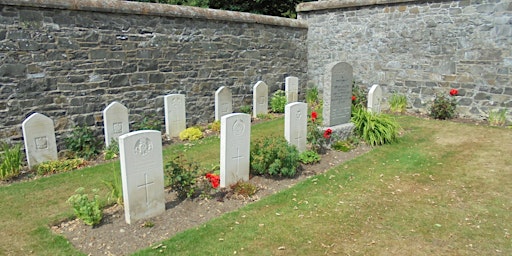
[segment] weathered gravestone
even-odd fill
[[[306,150],[307,136],[307,116],[308,116],[306,103],[295,102],[285,105],[285,137],[287,141],[291,144],[296,146],[299,151],[302,152]]]
[[[259,81],[254,85],[253,90],[253,117],[256,117],[260,114],[268,114],[268,87],[266,83],[262,81]]]
[[[352,97],[353,69],[348,63],[340,62],[338,63],[330,64],[327,69],[323,90],[323,98],[324,102],[323,107],[323,126],[334,126],[351,122],[350,121],[351,115],[351,95]]]
[[[368,94],[368,102],[367,107],[368,111],[375,113],[380,113],[381,111],[382,93],[382,89],[378,84],[374,84],[371,88]]]
[[[164,97],[165,120],[166,134],[171,137],[175,137],[179,136],[180,132],[186,129],[186,118],[185,99],[185,95],[179,94],[171,94]]]
[[[149,218],[156,216],[165,212],[164,184],[161,131],[143,130],[129,133],[119,137],[120,158],[125,216],[125,221],[130,224],[137,220]]]
[[[125,106],[118,102],[113,102],[107,106],[103,111],[105,142],[107,148],[113,140],[117,141],[118,137],[129,132],[129,123],[128,110]]]
[[[220,121],[222,116],[233,113],[232,112],[232,94],[230,90],[226,87],[222,86],[215,92],[215,119],[216,121]]]
[[[297,102],[298,100],[298,77],[297,77],[289,76],[291,77],[286,77],[285,82],[285,90],[287,101],[287,103]]]
[[[239,181],[245,181],[249,180],[250,146],[251,118],[249,114],[236,113],[226,115],[221,118],[221,129],[220,162],[220,186],[223,187],[229,186]]]
[[[35,112],[22,122],[22,130],[24,141],[26,155],[29,168],[46,161],[58,160],[54,126],[53,122],[49,117]]]

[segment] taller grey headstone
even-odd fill
[[[128,110],[125,106],[118,102],[113,102],[107,106],[103,111],[104,126],[105,142],[107,148],[113,140],[117,141],[118,137],[129,132],[129,123]]]
[[[49,117],[35,112],[22,122],[22,130],[24,141],[26,155],[29,168],[46,161],[58,160],[54,126],[53,122]]]
[[[382,89],[378,84],[374,84],[371,88],[368,94],[368,100],[367,107],[368,111],[375,113],[380,113],[381,111],[382,93]]]
[[[286,77],[285,82],[285,90],[287,101],[287,103],[297,102],[298,100],[298,90],[299,82],[298,77],[297,77],[289,76],[291,77]]]
[[[350,121],[351,115],[351,98],[352,94],[353,72],[352,66],[344,62],[339,62],[337,63],[333,63],[327,66],[327,72],[325,76],[323,91],[323,126],[334,126],[351,122]]]
[[[221,118],[220,168],[220,186],[223,187],[229,186],[236,183],[236,182],[249,180],[250,156],[250,145],[251,119],[250,115],[239,113],[227,114]]]
[[[181,94],[171,94],[164,97],[165,120],[166,134],[171,137],[178,137],[181,132],[186,129],[186,118],[185,99],[185,95]]]
[[[307,136],[307,115],[308,117],[307,108],[307,103],[295,102],[285,105],[285,137],[287,141],[291,144],[296,146],[300,153],[306,150]]]
[[[232,94],[228,87],[222,86],[215,92],[215,119],[216,121],[220,121],[222,116],[233,113],[232,112]]]
[[[142,130],[125,134],[119,137],[120,159],[122,182],[125,217],[125,221],[130,224],[137,220],[150,218],[156,216],[165,212],[164,182],[163,169],[162,144],[161,131],[146,130]]]
[[[254,85],[253,90],[253,117],[257,117],[260,114],[268,114],[268,86],[265,82],[261,81],[259,81]]]

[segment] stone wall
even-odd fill
[[[229,87],[233,93],[235,112],[242,105],[251,105],[252,87],[259,79],[265,81],[270,87],[270,93],[284,88],[284,77],[291,75],[299,77],[301,86],[306,84],[307,61],[306,46],[307,26],[303,21],[266,16],[189,7],[110,0],[0,0],[0,138],[4,141],[16,141],[21,139],[21,123],[31,113],[38,112],[54,119],[58,139],[76,125],[85,125],[95,127],[98,134],[102,134],[102,110],[113,101],[118,101],[129,108],[131,121],[136,122],[144,116],[154,115],[163,122],[163,96],[172,93],[186,94],[187,125],[203,124],[214,121],[214,91],[223,85]]]
[[[369,88],[373,84],[379,84],[383,86],[385,97],[393,93],[406,94],[411,110],[425,113],[437,93],[447,95],[452,87],[459,90],[458,103],[458,112],[460,116],[476,119],[487,119],[489,111],[497,109],[508,109],[508,119],[512,120],[512,1],[506,0],[418,1],[406,0],[344,0],[302,3],[297,8],[300,19],[308,22],[308,81],[322,89],[325,67],[330,63],[340,61],[348,62],[353,66],[355,81]]]

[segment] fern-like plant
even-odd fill
[[[362,138],[365,142],[372,146],[395,142],[398,138],[399,129],[399,125],[394,120],[387,116],[382,114],[378,114],[370,112],[363,108],[355,108],[353,112],[352,121],[355,126],[355,130],[356,134]]]

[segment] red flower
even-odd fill
[[[356,100],[356,96],[353,95],[352,97],[352,101],[355,101]]]
[[[329,139],[332,133],[332,131],[329,127],[328,129],[326,129],[323,135],[323,136],[325,139]]]
[[[317,118],[317,112],[314,112],[314,110],[311,114],[312,121],[315,121]]]
[[[213,188],[217,188],[220,184],[220,177],[217,175],[209,173],[208,174],[207,172],[206,177],[210,182],[211,183]]]
[[[453,96],[459,95],[458,94],[458,90],[456,89],[451,89],[450,91],[450,95]]]

